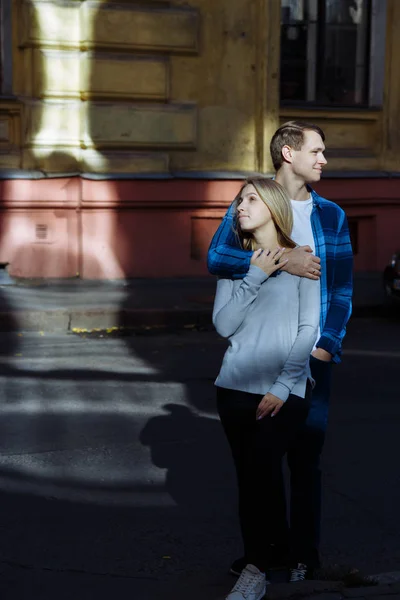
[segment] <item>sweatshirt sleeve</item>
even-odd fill
[[[299,323],[297,336],[290,353],[280,374],[269,392],[285,402],[292,390],[294,386],[303,374],[309,360],[310,354],[317,338],[320,314],[320,282],[305,278],[300,278],[299,289]]]
[[[218,333],[223,337],[227,338],[234,334],[243,322],[247,311],[249,307],[255,300],[262,284],[268,277],[266,273],[257,266],[251,265],[247,274],[237,288],[233,279],[218,279],[217,288],[213,312],[213,323]]]

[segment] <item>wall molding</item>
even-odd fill
[[[25,48],[52,48],[85,50],[106,49],[152,52],[163,52],[181,54],[197,54],[199,50],[199,12],[193,8],[165,7],[142,7],[130,2],[114,3],[110,2],[55,0],[23,0],[23,15],[20,31],[20,47]]]

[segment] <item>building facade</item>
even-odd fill
[[[380,271],[400,245],[400,81],[397,64],[400,57],[400,1],[394,0],[176,0],[108,1],[94,0],[1,0],[0,191],[0,265],[15,277],[75,277],[99,279],[206,276],[205,258],[209,242],[243,178],[250,173],[272,174],[268,143],[278,124],[294,118],[316,122],[326,133],[328,167],[317,191],[342,206],[348,215],[355,253],[356,271]]]

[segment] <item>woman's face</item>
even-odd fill
[[[260,197],[253,185],[249,184],[244,187],[241,194],[241,199],[239,199],[237,209],[237,216],[240,229],[245,232],[253,232],[269,223],[272,219],[271,214],[267,206]]]

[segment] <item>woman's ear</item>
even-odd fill
[[[293,162],[292,161],[293,156],[292,153],[292,149],[290,146],[286,145],[285,144],[282,148],[282,155],[285,161],[289,163]]]

